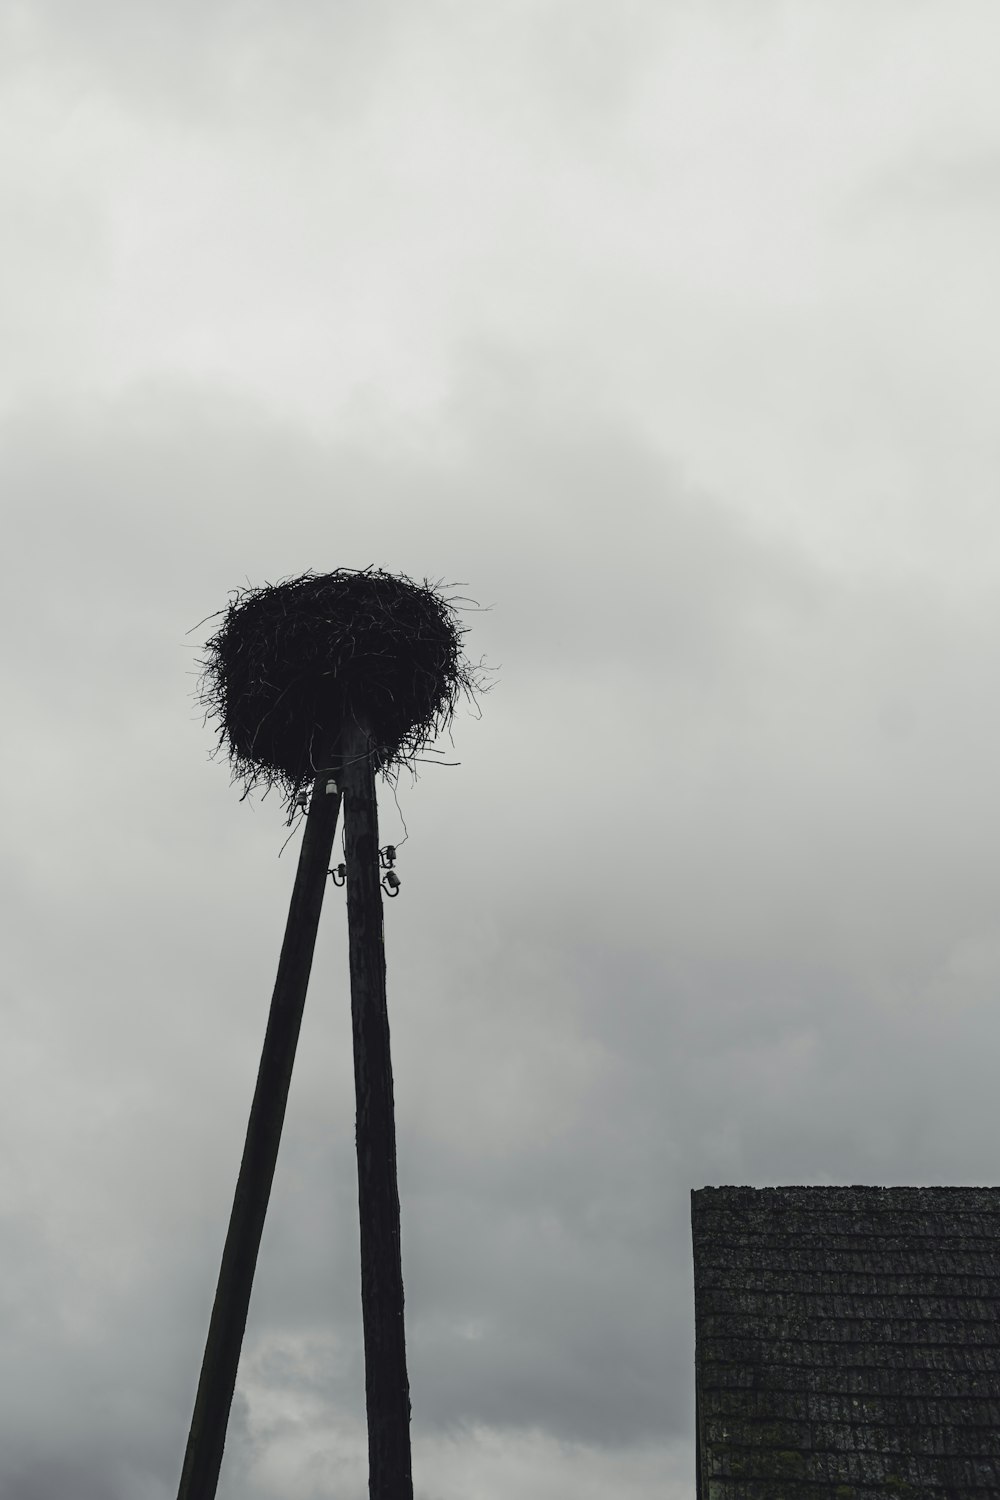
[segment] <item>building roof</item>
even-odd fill
[[[1000,1496],[1000,1188],[886,1188],[860,1187],[707,1188],[691,1193],[694,1252],[699,1500],[982,1500]]]

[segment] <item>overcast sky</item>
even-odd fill
[[[365,564],[459,584],[490,610],[468,616],[470,650],[501,669],[480,720],[460,712],[449,760],[382,796],[382,837],[400,842],[401,895],[386,911],[416,1494],[426,1500],[692,1500],[694,1465],[690,1189],[708,1184],[994,1184],[998,1181],[1000,630],[1000,18],[993,0],[614,0],[89,0],[0,2],[0,488],[4,509],[3,1044],[0,1051],[0,1491],[5,1500],[172,1500],[176,1489],[294,868],[277,800],[239,802],[194,701],[202,621],[240,584]],[[367,1493],[350,1028],[343,893],[329,891],[227,1447],[219,1500],[362,1500]]]

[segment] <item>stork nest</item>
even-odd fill
[[[444,596],[429,584],[372,568],[307,574],[275,584],[236,590],[222,616],[222,626],[206,645],[199,697],[208,718],[218,721],[218,753],[226,752],[235,782],[243,782],[245,796],[255,787],[280,788],[290,808],[315,777],[348,715],[364,720],[371,730],[376,764],[385,774],[414,761],[451,722],[459,698],[485,689],[482,666],[472,667],[464,657],[457,605],[461,596]]]

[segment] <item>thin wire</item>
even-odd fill
[[[397,848],[408,839],[408,828],[399,803],[398,796],[395,783],[390,785],[392,790],[397,811],[404,830],[404,838],[397,843]]]
[[[298,830],[299,825],[296,821],[292,826],[290,831],[279,852],[279,859],[290,841]]]

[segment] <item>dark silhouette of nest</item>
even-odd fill
[[[471,668],[464,655],[455,596],[445,597],[429,584],[370,568],[362,571],[342,569],[236,591],[222,617],[222,626],[205,647],[200,697],[209,717],[218,721],[219,750],[227,752],[233,775],[246,789],[279,787],[291,806],[326,764],[338,728],[350,714],[369,723],[377,765],[386,774],[413,761],[450,724],[459,698],[484,689],[480,668]]]

